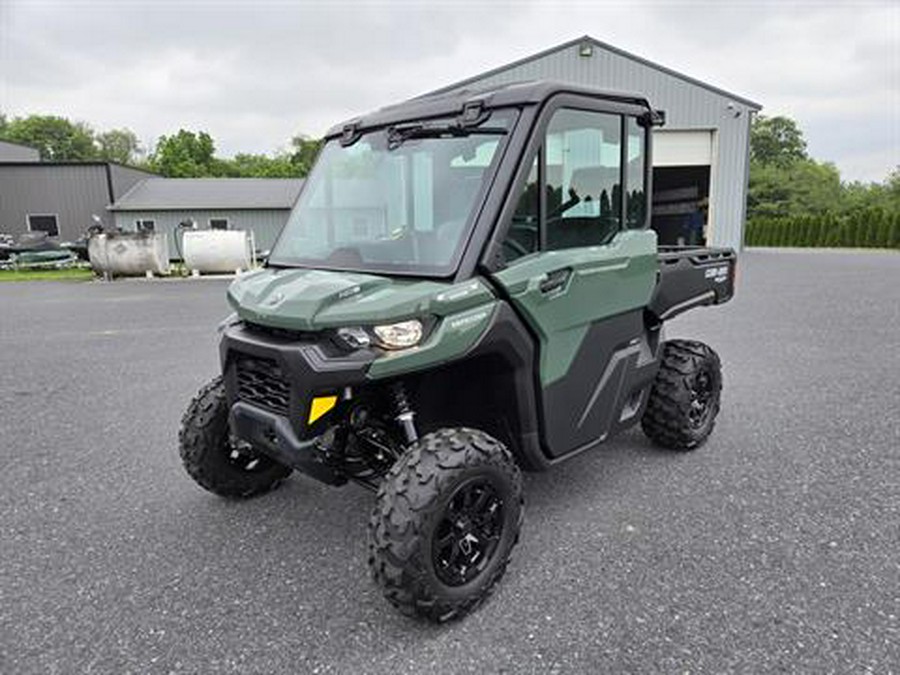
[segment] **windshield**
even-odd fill
[[[514,120],[514,111],[497,111],[477,127],[459,127],[454,119],[431,120],[416,124],[404,124],[363,134],[354,144],[344,147],[336,138],[326,143],[268,260],[275,265],[436,276],[453,273],[474,220],[473,211],[500,156],[504,139]]]

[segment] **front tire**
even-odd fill
[[[522,476],[509,451],[499,442],[481,431],[465,428],[451,428],[437,431],[421,438],[400,458],[382,482],[369,527],[369,565],[386,598],[403,613],[441,622],[462,617],[484,601],[505,572],[511,551],[517,542],[524,515]]]
[[[713,349],[699,341],[674,340],[664,343],[660,367],[649,396],[647,406],[642,419],[642,428],[646,435],[658,445],[671,449],[685,451],[695,449],[704,443],[712,432],[720,406],[722,379],[720,359]]]
[[[275,488],[291,473],[291,469],[263,455],[257,453],[248,445],[236,442],[231,438],[228,420],[228,407],[222,377],[217,377],[202,388],[190,404],[183,418],[179,435],[180,455],[186,471],[202,488],[221,496],[231,498],[247,498],[267,492]]]

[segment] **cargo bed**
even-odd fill
[[[734,249],[700,246],[659,246],[659,271],[658,282],[648,309],[660,321],[668,320],[687,310],[698,306],[720,304],[731,299],[734,289],[737,258]]]

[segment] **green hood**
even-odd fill
[[[405,280],[367,274],[306,269],[268,268],[244,275],[232,283],[228,291],[228,300],[241,319],[275,327],[297,330],[312,330],[334,327],[382,323],[429,315],[443,316],[482,304],[492,299],[492,294],[482,281],[476,279],[458,284],[423,280]]]

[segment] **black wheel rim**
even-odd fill
[[[433,566],[439,579],[448,586],[461,586],[473,580],[487,568],[496,552],[502,536],[504,516],[503,501],[493,483],[485,478],[475,478],[462,483],[452,495],[434,533],[432,549]]]
[[[263,471],[271,465],[271,460],[264,456],[259,454],[253,450],[252,446],[245,442],[230,438],[226,446],[227,460],[229,464],[238,469],[245,472],[252,473]]]
[[[714,408],[714,381],[713,374],[705,368],[695,376],[690,392],[691,396],[691,404],[689,415],[691,427],[695,429],[702,428],[708,421]]]

